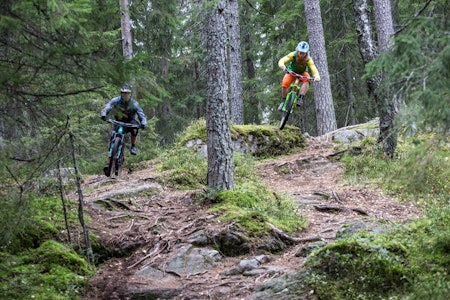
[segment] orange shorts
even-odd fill
[[[283,78],[282,83],[282,87],[284,88],[288,88],[293,81],[294,81],[296,77],[288,73],[286,73]],[[301,81],[305,83],[310,81],[306,78],[300,78],[300,82]],[[310,77],[310,75],[308,72],[304,72],[300,74],[304,76]]]

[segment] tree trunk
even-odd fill
[[[353,80],[352,71],[350,63],[345,63],[345,88],[347,100],[347,111],[345,119],[344,126],[352,125],[356,125],[355,114],[355,107],[354,109],[355,101],[355,97],[353,89]],[[344,30],[347,31],[348,26],[346,18],[346,14],[344,6],[344,2],[341,5],[341,13],[344,26]],[[344,61],[349,62],[350,60],[350,54],[349,56],[350,51],[349,47],[346,43],[343,47],[344,57]]]
[[[396,135],[392,128],[393,124],[394,112],[393,104],[389,101],[387,97],[383,98],[380,93],[381,79],[381,75],[378,75],[366,80],[369,95],[375,100],[379,116],[380,130],[379,142],[381,142],[383,146],[383,150],[386,155],[391,156],[394,154],[397,142]],[[364,63],[367,64],[376,58],[378,54],[372,38],[372,30],[368,8],[368,0],[354,0],[353,5],[356,29],[358,34],[358,38],[359,50]],[[384,36],[380,41],[389,41]],[[384,44],[382,48],[387,48]],[[389,14],[390,12],[390,4],[389,6]],[[380,30],[381,34],[384,30]],[[379,20],[376,22],[383,22]]]
[[[230,83],[231,111],[231,117],[234,124],[240,125],[244,124],[243,92],[242,83],[242,73],[241,50],[240,32],[239,9],[238,0],[228,0],[228,26],[229,48],[229,55],[230,73],[229,79]]]
[[[390,157],[394,155],[397,143],[397,134],[394,127],[395,108],[394,101],[384,90],[378,91],[380,104],[379,105],[380,131],[380,140],[383,144],[384,153]],[[390,0],[374,0],[375,24],[376,24],[379,52],[387,52],[392,46],[391,38],[394,33],[393,23]]]
[[[254,80],[256,76],[255,63],[255,50],[254,52],[255,43],[253,39],[251,30],[249,29],[251,20],[251,14],[249,6],[245,5],[243,7],[243,18],[241,19],[243,31],[242,38],[243,36],[243,42],[240,49],[244,48],[243,54],[244,58],[243,66],[246,68],[243,71],[247,81],[243,95],[243,101],[245,101],[244,109],[245,113],[244,122],[255,124],[259,124],[261,121],[259,114],[261,102],[259,98],[254,96],[254,92],[257,87]]]
[[[208,165],[207,182],[208,187],[214,190],[234,189],[234,171],[233,154],[230,131],[230,120],[229,104],[227,94],[228,90],[226,60],[226,39],[225,8],[225,0],[220,0],[212,7],[206,6],[210,12],[207,16],[206,44],[207,54],[207,93],[208,97],[206,122],[207,130]],[[206,1],[206,5],[213,3],[212,1]]]
[[[122,43],[123,55],[126,59],[130,60],[133,56],[132,41],[131,28],[131,24],[129,10],[129,5],[128,0],[120,0],[121,22]]]
[[[373,3],[374,3],[375,23],[377,32],[378,46],[380,53],[388,51],[393,45],[391,39],[394,33],[394,29],[391,6],[390,0],[374,0]]]
[[[349,64],[348,63],[345,67],[345,80],[346,78],[345,85],[346,89],[347,105],[347,111],[344,126],[352,125],[356,125],[355,114],[354,104],[355,102],[355,97],[353,91],[353,87],[351,69]],[[347,58],[349,57],[349,51],[348,47],[344,44],[344,60],[345,58],[348,62]]]
[[[304,1],[309,41],[311,50],[312,56],[317,67],[321,78],[320,82],[314,85],[314,95],[316,106],[317,130],[319,136],[332,131],[337,128],[334,106],[331,92],[331,88],[328,70],[328,66],[323,29],[319,0],[310,0],[308,1]]]

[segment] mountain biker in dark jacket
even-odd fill
[[[113,111],[115,119],[122,122],[135,124],[138,125],[141,129],[145,129],[147,125],[147,120],[145,115],[142,109],[139,104],[135,99],[131,97],[131,91],[130,87],[125,85],[121,89],[121,96],[115,97],[109,101],[101,112],[101,119],[106,120],[107,114],[111,111]],[[137,142],[138,128],[129,128],[125,127],[125,132],[131,132],[131,146],[130,153],[133,155],[137,155],[136,140]],[[136,114],[139,120],[139,124],[136,119]]]

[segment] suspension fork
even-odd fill
[[[293,92],[295,95],[294,102],[290,110],[291,114],[292,113],[295,106],[299,97],[301,88],[300,83],[300,79],[298,78],[296,78],[294,82],[291,85],[289,89],[288,93],[286,97],[285,102],[283,109],[284,111],[287,107],[287,105],[292,94]]]

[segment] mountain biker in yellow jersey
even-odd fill
[[[320,82],[320,77],[319,73],[309,52],[309,45],[306,41],[301,41],[298,45],[295,51],[291,52],[279,60],[278,65],[283,71],[283,72],[290,71],[309,77],[313,77],[315,82]],[[282,101],[277,110],[281,110],[287,95],[289,86],[296,79],[292,74],[286,73],[283,78],[282,83]],[[300,96],[297,103],[298,105],[302,104],[303,98],[309,88],[309,80],[305,78],[301,78],[302,84],[300,91]]]
[[[101,112],[101,119],[106,121],[106,116],[110,111],[114,112],[115,119],[122,122],[135,124],[140,126],[141,129],[145,129],[147,125],[147,120],[145,115],[142,109],[139,104],[135,99],[131,97],[131,90],[129,86],[126,85],[121,88],[121,96],[115,97],[109,101]],[[138,132],[138,129],[130,128],[126,128],[126,132],[131,132],[131,147],[130,151],[133,156],[137,154],[136,144]],[[136,114],[141,124],[139,124],[136,119]]]

